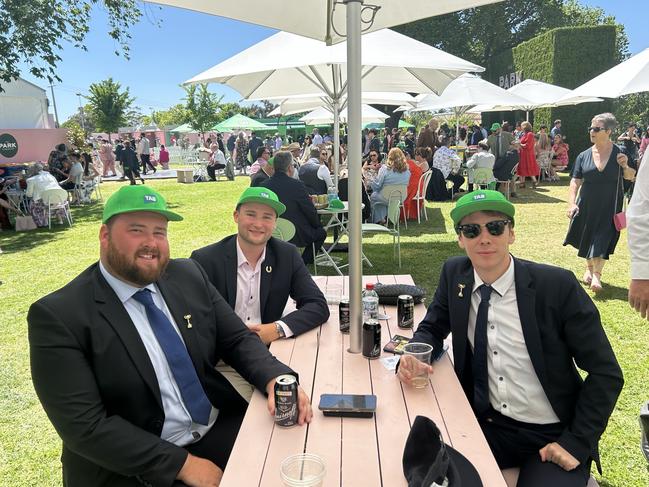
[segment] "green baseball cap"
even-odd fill
[[[496,211],[506,215],[513,219],[515,215],[515,208],[513,204],[507,200],[501,192],[492,190],[479,190],[468,193],[457,200],[456,207],[451,210],[451,217],[455,226],[459,225],[460,221],[466,216],[472,213],[480,211]]]
[[[279,216],[286,211],[285,205],[280,202],[278,196],[272,191],[263,187],[248,187],[242,194],[237,204],[237,208],[241,204],[254,202],[267,205],[274,209],[278,217]]]
[[[493,131],[500,129],[501,127],[500,123],[496,122],[494,122],[491,126],[490,130]]]
[[[161,194],[149,186],[143,185],[129,185],[121,187],[116,193],[115,191],[105,203],[102,218],[102,223],[106,223],[112,217],[120,214],[141,211],[146,211],[158,213],[164,216],[169,220],[174,221],[180,221],[184,218],[178,214],[168,210],[166,201]]]

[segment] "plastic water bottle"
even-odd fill
[[[378,319],[379,305],[379,299],[378,295],[374,289],[374,284],[370,283],[366,283],[366,288],[363,292],[362,296],[363,318],[364,321],[368,319]]]
[[[327,192],[327,196],[329,204],[331,203],[331,201],[338,198],[338,193],[335,187],[336,186],[329,186]]]

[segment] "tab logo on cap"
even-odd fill
[[[268,193],[264,192],[260,192],[259,195],[260,197],[269,198],[270,198],[270,195]]]
[[[475,200],[485,199],[486,197],[486,195],[484,194],[477,194],[472,198]]]
[[[144,195],[144,202],[147,203],[156,203],[157,201],[157,197],[154,195]]]

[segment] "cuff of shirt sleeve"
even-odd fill
[[[637,262],[631,261],[631,279],[645,280],[649,279],[649,262],[645,261]]]
[[[284,331],[285,335],[285,338],[288,338],[293,336],[294,334],[291,329],[290,329],[286,323],[280,320],[277,320],[276,323],[277,323],[281,326]]]

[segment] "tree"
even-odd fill
[[[200,84],[198,85],[191,85],[184,88],[187,95],[185,99],[186,101],[185,109],[187,110],[187,117],[189,125],[203,136],[214,125],[219,121],[218,112],[222,98],[208,91],[207,84]]]
[[[86,138],[86,134],[79,123],[75,120],[70,119],[64,123],[64,127],[68,129],[67,134],[67,139],[70,145],[75,148],[79,150],[85,150],[87,145]]]
[[[100,82],[91,84],[89,88],[90,96],[87,97],[91,113],[98,129],[109,134],[109,140],[111,133],[117,132],[118,128],[131,122],[134,114],[131,105],[134,100],[129,94],[128,87],[123,92],[119,83],[114,82],[112,78]],[[135,112],[138,118],[141,119],[141,113]]]
[[[21,65],[25,65],[31,74],[39,78],[61,81],[56,72],[58,62],[62,60],[59,55],[63,42],[68,42],[81,49],[86,50],[84,43],[88,32],[93,5],[101,6],[108,15],[108,35],[117,42],[116,54],[129,58],[129,28],[139,21],[142,14],[136,0],[60,0],[32,1],[0,0],[0,91],[2,91],[2,81],[8,82],[18,77],[21,73]]]
[[[394,28],[404,34],[480,65],[485,65],[492,56],[556,27],[588,25],[613,24],[617,26],[619,59],[623,59],[627,54],[628,41],[623,26],[616,24],[614,17],[606,15],[602,9],[580,5],[576,0],[538,0],[519,2],[504,2],[425,19]]]
[[[172,126],[177,126],[188,122],[189,121],[187,110],[183,104],[177,104],[166,110],[154,111],[150,117],[145,115],[143,118],[145,124],[155,124],[159,127]]]
[[[91,110],[89,105],[85,105],[83,108],[83,116],[80,108],[76,113],[72,114],[61,126],[65,128],[69,128],[74,126],[85,127],[86,133],[90,133],[97,132],[96,124]]]

